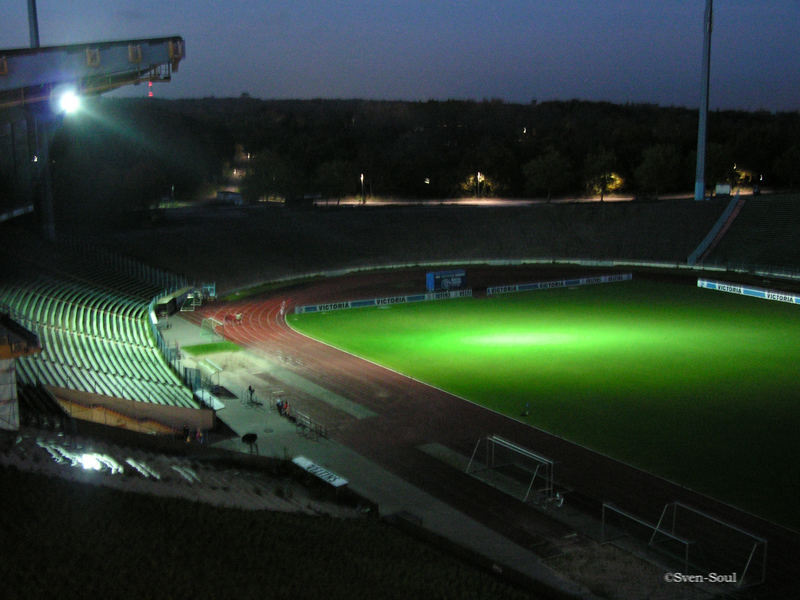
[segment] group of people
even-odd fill
[[[276,404],[278,410],[280,415],[283,416],[289,417],[291,413],[290,412],[290,408],[288,400],[283,399],[279,399]]]
[[[224,319],[223,317],[224,324],[231,324],[241,325],[243,321],[243,312],[238,312],[236,313],[229,313],[225,314]]]
[[[280,415],[288,417],[290,416],[290,408],[288,400],[282,398],[277,400],[276,407]],[[247,390],[250,404],[254,404],[254,397],[255,391],[251,384],[249,385]]]
[[[183,438],[186,443],[191,443],[193,437],[198,444],[204,444],[204,436],[203,432],[200,428],[196,429],[194,436],[192,436],[191,432],[189,427],[185,425],[183,428]]]

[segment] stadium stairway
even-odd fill
[[[23,385],[18,387],[18,397],[21,423],[26,426],[32,426],[46,429],[61,430],[68,429],[67,424],[70,420],[69,416],[42,386]]]

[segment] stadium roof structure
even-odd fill
[[[173,71],[177,71],[179,63],[185,56],[185,43],[181,36],[164,37],[75,44],[70,45],[0,50],[0,109],[27,105],[50,100],[54,92],[68,87],[80,95],[96,95],[125,85],[148,81],[169,81]]]
[[[54,240],[55,232],[51,178],[49,163],[49,143],[60,115],[67,107],[60,104],[67,95],[75,97],[97,95],[126,85],[149,81],[169,81],[185,55],[185,41],[179,36],[159,37],[39,47],[37,27],[34,17],[31,22],[33,47],[0,50],[0,172],[5,169],[23,192],[16,198],[6,197],[0,192],[0,222],[34,212],[40,212],[45,236]],[[27,155],[31,157],[30,163],[19,158]],[[40,201],[39,208],[34,209],[36,198]]]

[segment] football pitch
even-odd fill
[[[700,289],[692,285],[635,281],[568,289],[556,289],[478,299],[470,298],[288,316],[291,326],[309,336],[565,438],[793,528],[800,527],[796,501],[800,493],[800,389],[797,376],[800,363],[800,307]]]

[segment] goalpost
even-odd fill
[[[563,497],[555,492],[554,483],[554,461],[497,435],[489,435],[478,440],[466,469],[466,473],[496,488],[525,502],[531,501],[537,504],[555,504],[559,507],[563,502]]]
[[[217,332],[217,327],[224,331],[224,324],[220,321],[212,317],[202,318],[201,327],[201,333],[209,335],[215,340],[223,340],[223,335]]]
[[[767,540],[719,518],[677,501],[666,503],[657,522],[651,523],[641,517],[623,510],[608,502],[602,504],[602,541],[607,542],[627,537],[664,556],[678,560],[682,563],[683,573],[707,574],[712,573],[722,576],[717,582],[732,583],[737,589],[763,583],[766,579]]]

